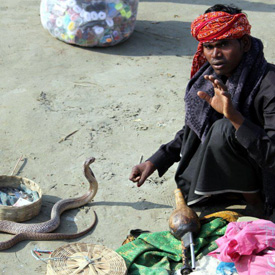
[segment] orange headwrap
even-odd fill
[[[199,41],[198,47],[195,56],[194,55],[191,71],[191,77],[195,74],[206,61],[206,59],[203,53],[203,43],[208,42],[213,42],[217,40],[228,39],[237,39],[241,38],[244,34],[250,34],[251,27],[245,14],[241,13],[237,14],[231,14],[219,11],[220,12],[212,12],[204,14],[200,16],[193,21],[191,25],[191,33],[194,38]]]

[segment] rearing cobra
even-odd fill
[[[59,201],[55,203],[52,209],[51,214],[51,219],[45,222],[34,224],[24,224],[6,220],[0,220],[0,232],[4,232],[16,235],[8,241],[0,242],[0,250],[4,250],[9,248],[13,246],[19,242],[25,240],[48,240],[67,239],[71,239],[79,237],[85,234],[92,229],[96,222],[96,215],[93,210],[93,221],[90,227],[83,231],[76,233],[71,234],[59,233],[48,233],[55,230],[60,224],[60,215],[66,210],[80,207],[86,204],[92,200],[96,194],[98,189],[98,184],[96,179],[92,171],[89,166],[95,161],[95,158],[88,158],[84,163],[84,174],[90,185],[88,192],[82,196],[77,198],[65,199]]]

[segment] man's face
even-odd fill
[[[228,77],[230,76],[239,64],[243,56],[244,52],[242,42],[235,39],[230,39],[232,40],[226,39],[228,40],[220,40],[210,43],[203,43],[203,51],[206,58],[214,70],[218,75],[224,75]]]

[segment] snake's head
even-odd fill
[[[84,163],[84,165],[85,167],[90,165],[91,164],[95,161],[95,158],[93,157],[91,157],[87,159],[86,160]]]
[[[86,160],[84,163],[84,174],[88,171],[90,171],[93,176],[95,175],[93,173],[89,166],[95,161],[95,158],[93,157],[91,157],[87,159]]]

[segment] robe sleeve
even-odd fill
[[[181,150],[185,127],[184,127],[179,131],[177,132],[174,139],[168,143],[166,144],[161,145],[161,146],[158,151],[151,156],[148,160],[152,162],[154,164],[158,171],[160,177],[164,175],[165,173],[174,163],[179,161],[181,157],[180,156],[180,152]]]
[[[261,118],[263,124],[263,128],[257,125],[246,119],[236,132],[236,137],[240,144],[247,149],[248,153],[258,164],[261,168],[275,174],[275,65],[267,74],[263,80],[259,91],[255,101],[259,106],[255,106],[258,114]]]

